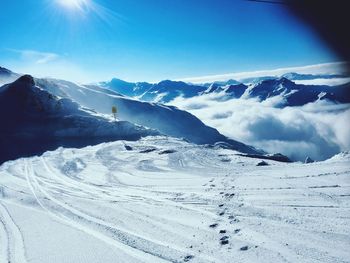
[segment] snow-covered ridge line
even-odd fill
[[[2,140],[0,146],[4,149],[0,156],[0,162],[20,157],[41,154],[45,151],[54,149],[60,146],[73,147],[81,147],[108,141],[123,139],[128,140],[136,140],[145,136],[163,134],[185,139],[198,144],[213,144],[217,142],[225,142],[230,148],[247,153],[262,153],[262,151],[223,136],[216,130],[203,124],[199,119],[189,113],[170,106],[144,102],[122,96],[96,86],[80,86],[67,81],[50,79],[35,79],[29,75],[24,75],[14,82],[0,87],[0,116],[3,121],[0,134],[9,140]],[[118,122],[112,122],[110,116],[112,106],[116,106],[118,110]],[[12,147],[16,141],[19,145]]]
[[[93,144],[121,139],[128,140],[137,140],[144,136],[161,134],[154,130],[135,125],[126,121],[121,121],[115,122],[95,114],[88,110],[80,108],[78,104],[69,99],[56,96],[41,88],[36,86],[33,78],[28,75],[24,75],[14,82],[0,88],[0,118],[2,122],[0,130],[1,139],[0,144],[1,151],[0,158],[0,162],[24,156],[29,156],[37,154],[41,154],[45,151],[55,149],[60,146],[73,147],[81,147]]]

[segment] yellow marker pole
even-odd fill
[[[115,122],[116,121],[117,107],[116,106],[112,106],[112,111],[114,118]]]

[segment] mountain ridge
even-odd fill
[[[0,159],[0,163],[9,160],[25,156],[31,156],[36,154],[40,154],[48,150],[53,150],[61,146],[68,147],[83,147],[89,145],[110,141],[119,140],[137,140],[144,136],[153,135],[161,135],[156,131],[138,126],[126,121],[121,121],[113,122],[86,110],[84,110],[75,102],[68,98],[64,98],[54,95],[43,89],[35,85],[35,81],[33,77],[29,75],[24,75],[15,81],[0,88],[0,118],[2,122],[0,129],[0,146],[1,150]]]
[[[119,81],[117,86],[112,83],[104,82],[102,86],[128,96],[135,97],[141,100],[152,102],[169,103],[173,100],[179,97],[184,98],[190,98],[212,93],[224,93],[223,99],[241,98],[244,93],[247,92],[243,98],[257,98],[262,101],[275,96],[282,96],[284,101],[280,106],[299,106],[322,99],[327,99],[337,103],[350,103],[350,95],[348,91],[350,88],[350,82],[344,84],[332,86],[326,85],[314,85],[298,84],[294,82],[301,79],[306,80],[318,79],[322,77],[325,79],[346,78],[342,75],[323,75],[301,74],[291,73],[284,74],[280,77],[263,77],[247,79],[248,83],[231,80],[224,82],[218,82],[208,83],[201,85],[169,80],[162,81],[156,84],[144,83],[143,84],[127,82],[126,86],[122,86],[123,81]],[[138,92],[134,91],[138,88]],[[284,87],[277,87],[280,85]]]

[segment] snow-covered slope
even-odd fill
[[[195,116],[185,111],[180,110],[176,107],[153,103],[145,102],[125,97],[118,94],[114,94],[109,90],[101,88],[97,86],[81,86],[67,81],[57,80],[37,79],[36,84],[53,94],[71,99],[83,106],[94,110],[103,114],[110,114],[112,105],[118,106],[118,118],[124,120],[157,130],[166,135],[180,138],[184,138],[189,141],[200,144],[213,144],[217,142],[225,142],[227,147],[247,153],[262,153],[262,151],[253,148],[244,144],[228,138],[219,133],[216,129],[207,126]]]
[[[211,262],[223,263],[242,262],[320,262],[338,263],[349,261],[350,224],[348,218],[350,212],[349,183],[350,170],[348,154],[339,155],[331,160],[309,164],[294,163],[289,164],[266,161],[270,166],[256,166],[259,160],[235,155],[231,150],[194,145],[175,139],[160,137],[147,137],[139,141],[131,142],[118,141],[80,149],[61,149],[46,153],[42,156],[8,162],[0,166],[0,262],[28,262],[32,263],[51,262],[79,263],[98,262],[198,262],[202,263]]]
[[[62,98],[55,96],[50,93],[35,86],[34,79],[28,75],[24,75],[14,82],[6,85],[0,88],[0,118],[1,122],[0,133],[0,163],[10,159],[15,159],[22,156],[26,156],[43,153],[45,151],[55,149],[60,146],[73,147],[80,147],[93,144],[120,139],[129,140],[136,140],[143,136],[160,134],[158,132],[135,125],[125,121],[113,122],[97,115],[91,111],[81,109],[78,104],[67,98]]]

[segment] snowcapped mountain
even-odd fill
[[[199,144],[214,144],[218,142],[223,142],[227,144],[226,146],[239,151],[247,153],[264,153],[252,147],[228,138],[219,133],[216,129],[207,126],[195,116],[187,112],[172,106],[167,106],[160,104],[145,102],[123,96],[106,89],[96,86],[91,85],[87,86],[80,86],[71,82],[61,80],[47,79],[36,79],[37,85],[50,92],[58,96],[69,98],[78,103],[84,107],[91,109],[103,114],[111,114],[111,106],[115,105],[118,110],[118,118],[127,121],[157,130],[161,133],[166,135],[184,139]]]
[[[99,85],[102,87],[110,89],[124,95],[133,97],[137,97],[142,100],[146,101],[159,102],[165,103],[170,101],[179,96],[187,98],[199,95],[202,92],[207,88],[200,86],[188,84],[184,82],[178,81],[165,80],[160,82],[156,84],[152,84],[145,82],[130,83],[119,79],[113,79],[109,82],[101,82]]]
[[[342,75],[318,75],[291,73],[287,73],[280,77],[267,76],[263,77],[242,79],[241,82],[235,80],[231,80],[219,82],[208,83],[201,85],[195,85],[179,81],[172,81],[168,80],[157,83],[159,84],[139,83],[131,83],[116,79],[109,82],[100,83],[101,86],[127,96],[136,97],[143,101],[169,103],[177,97],[188,98],[213,93],[222,93],[222,100],[238,98],[257,98],[262,101],[273,97],[280,96],[281,100],[280,107],[291,106],[299,106],[322,99],[327,99],[339,103],[350,103],[350,80]],[[299,81],[315,81],[325,80],[334,80],[340,83],[346,82],[345,84],[328,86],[326,85],[304,85]]]
[[[146,82],[141,82],[133,83],[125,81],[115,78],[108,82],[103,82],[99,83],[100,86],[106,88],[110,89],[116,92],[127,96],[132,96],[130,97],[136,96],[136,97],[141,95],[148,91],[148,90],[154,85]]]
[[[206,125],[195,116],[185,111],[180,110],[175,107],[141,101],[126,97],[113,91],[94,85],[81,86],[68,81],[52,79],[33,79],[29,74],[21,77],[13,83],[1,87],[1,116],[4,120],[1,132],[4,139],[8,134],[14,139],[23,140],[23,147],[15,147],[12,151],[8,140],[2,139],[2,143],[8,151],[3,154],[2,160],[8,159],[14,156],[38,153],[44,150],[54,149],[60,146],[83,146],[104,141],[120,139],[135,139],[152,134],[162,134],[184,139],[197,144],[211,144],[222,143],[221,147],[226,147],[250,154],[261,154],[265,152],[221,135],[217,130]],[[107,119],[111,117],[111,110],[113,106],[117,107],[117,115],[120,122],[112,123]],[[42,138],[43,142],[34,144],[28,137]],[[158,87],[166,86],[167,81],[158,85]],[[182,87],[182,82],[176,84]],[[8,110],[12,114],[5,114]]]
[[[0,117],[1,121],[0,134],[0,146],[1,150],[0,159],[0,163],[6,160],[18,158],[20,156],[24,156],[43,153],[45,151],[55,149],[60,146],[69,147],[81,147],[93,144],[121,139],[128,140],[136,140],[144,136],[160,134],[157,131],[144,128],[125,121],[112,122],[107,119],[100,116],[89,110],[80,108],[79,105],[68,98],[59,97],[48,92],[35,85],[34,79],[28,75],[24,75],[14,82],[6,85],[0,88]]]
[[[210,83],[205,83],[200,86],[203,86],[208,87],[212,85],[213,84],[220,86],[235,85],[239,84],[242,82],[232,79],[230,79],[226,81],[217,81]]]
[[[202,263],[223,262],[347,262],[350,256],[348,248],[350,230],[348,226],[350,158],[349,152],[343,152],[326,161],[290,163],[289,159],[280,154],[262,155],[262,151],[227,138],[189,113],[172,106],[140,101],[96,85],[78,85],[68,81],[52,79],[35,79],[27,74],[13,82],[0,87],[0,262],[116,262],[183,262]],[[230,98],[249,96],[263,100],[281,96],[287,99],[296,92],[301,96],[306,89],[285,78],[263,81],[254,85],[235,84],[225,85],[213,84],[192,96],[223,97],[226,101],[217,102],[222,110],[233,110]],[[318,94],[318,98],[339,99],[340,93],[331,91],[340,87],[310,87],[310,94]],[[268,135],[282,134],[281,129],[273,125],[275,115],[269,113],[266,125],[263,118],[258,130]],[[166,83],[153,90],[167,92],[169,85],[180,91],[183,83]],[[110,121],[112,106],[117,106],[117,122]],[[347,86],[343,86],[343,99],[348,97]],[[255,128],[251,125],[243,129],[246,134]],[[2,161],[26,156],[32,156],[2,163]],[[293,130],[293,137],[300,141],[298,133]],[[244,108],[236,108],[233,118]],[[236,126],[228,119],[229,129]],[[277,111],[300,108],[288,107]],[[255,124],[251,119],[246,118],[249,124]],[[258,100],[248,100],[260,104]],[[284,130],[292,129],[294,124]],[[312,138],[317,134],[310,132]],[[211,114],[221,113],[215,110]]]
[[[150,101],[160,102],[165,103],[169,102],[179,96],[186,98],[190,98],[191,97],[196,96],[206,89],[202,86],[193,85],[183,82],[179,81],[175,81],[165,80],[153,85],[150,89],[141,96],[140,97],[141,100]]]
[[[220,85],[216,83],[213,83],[209,85],[207,89],[203,92],[203,94],[207,94],[215,92],[215,93],[222,92],[223,90],[223,89]]]
[[[244,93],[247,89],[249,87],[243,84],[242,83],[229,85],[221,86],[215,83],[211,84],[202,94],[219,93],[221,93],[223,94],[223,99],[240,98]]]
[[[290,80],[283,77],[278,79],[265,80],[255,85],[251,85],[245,92],[243,96],[247,98],[257,98],[262,101],[274,97],[279,96],[284,99],[280,106],[300,106],[312,102],[319,100],[326,99],[336,102],[343,103],[350,103],[350,83],[343,85],[333,87],[331,86],[309,85],[305,85],[297,84]]]
[[[221,99],[224,100],[243,98],[247,99],[252,98],[256,98],[262,101],[273,98],[279,97],[281,101],[279,104],[280,107],[293,106],[300,106],[308,103],[326,99],[338,103],[350,103],[350,83],[336,86],[316,85],[308,85],[298,84],[284,77],[280,78],[275,78],[263,80],[254,84],[246,85],[242,83],[238,84],[221,86],[217,83],[213,83],[200,95],[213,93],[222,94]]]
[[[326,100],[341,103],[349,103],[349,84],[337,86],[304,85],[295,83],[286,77],[263,80],[254,84],[247,85],[230,80],[222,83],[215,82],[208,87],[176,81],[163,81],[157,84],[143,83],[133,83],[115,79],[109,83],[94,85],[78,85],[68,81],[53,79],[35,79],[36,88],[47,93],[60,100],[66,99],[75,105],[80,111],[79,116],[85,114],[105,120],[110,119],[112,106],[116,106],[118,119],[151,129],[157,133],[184,139],[197,144],[204,144],[217,145],[250,154],[256,154],[260,157],[265,152],[231,139],[226,136],[237,137],[227,132],[233,120],[228,123],[222,123],[227,116],[232,116],[232,113],[228,112],[215,114],[208,109],[194,112],[190,109],[199,109],[196,105],[203,105],[208,102],[200,104],[201,96],[213,94],[210,98],[219,102],[225,102],[230,103],[230,99],[247,99],[254,98],[261,102],[272,99],[273,107],[298,106],[317,101]],[[173,106],[149,102],[150,101],[165,101],[171,104],[173,99],[180,97],[184,99],[194,99],[200,103],[195,103],[189,109],[176,103],[182,110]],[[107,87],[113,83],[115,91]],[[109,135],[104,135],[100,138],[114,137]],[[9,70],[3,70],[4,74],[9,74]],[[90,131],[86,127],[85,131]],[[77,131],[73,129],[73,133]]]

